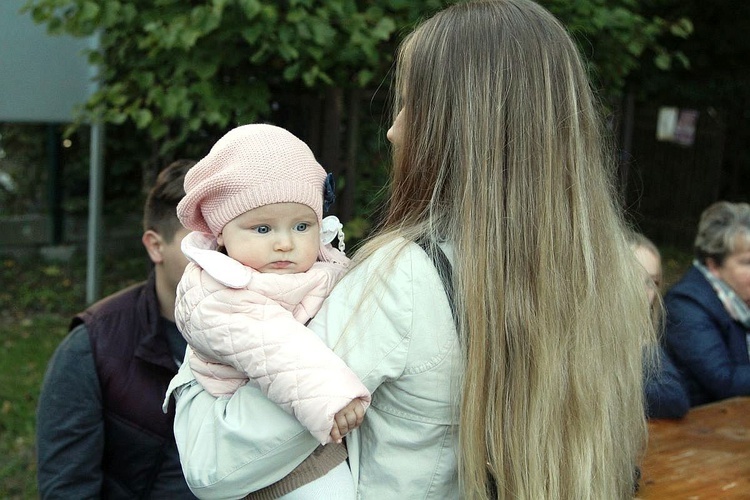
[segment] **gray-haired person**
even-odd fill
[[[701,215],[695,242],[695,258],[693,265],[676,285],[666,294],[665,305],[667,313],[666,342],[673,359],[684,377],[693,406],[733,397],[750,395],[750,204],[721,201],[710,205]]]

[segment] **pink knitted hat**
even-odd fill
[[[206,156],[190,169],[185,178],[184,185],[186,194],[177,207],[177,215],[184,226],[191,230],[211,233],[217,237],[227,222],[250,210],[268,204],[290,202],[307,205],[316,213],[318,220],[322,219],[323,190],[326,174],[307,145],[285,129],[265,124],[251,124],[235,128],[219,139]]]

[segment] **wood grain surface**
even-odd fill
[[[741,397],[692,408],[682,420],[656,420],[649,422],[649,438],[647,451],[641,466],[642,474],[637,498],[647,500],[687,499],[691,500],[716,499],[750,499],[750,397]]]

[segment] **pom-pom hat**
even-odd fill
[[[177,206],[177,215],[183,225],[192,231],[209,232],[218,237],[226,223],[254,208],[275,203],[299,203],[309,206],[316,214],[320,223],[322,216],[323,190],[326,174],[307,145],[287,130],[268,124],[252,124],[238,127],[230,131],[217,141],[208,154],[188,171],[184,184],[186,194]]]

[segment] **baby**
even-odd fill
[[[271,125],[256,124],[236,127],[219,140],[208,154],[190,170],[185,180],[185,196],[176,211],[184,226],[193,231],[182,241],[182,250],[190,261],[178,286],[175,316],[178,327],[189,344],[187,359],[199,383],[214,396],[229,396],[249,380],[305,426],[322,443],[340,443],[344,435],[360,425],[370,400],[369,392],[349,368],[314,333],[303,326],[314,316],[349,264],[343,252],[330,246],[336,236],[343,251],[343,228],[336,217],[322,217],[324,198],[331,203],[333,194],[332,184],[308,147],[288,131]]]

